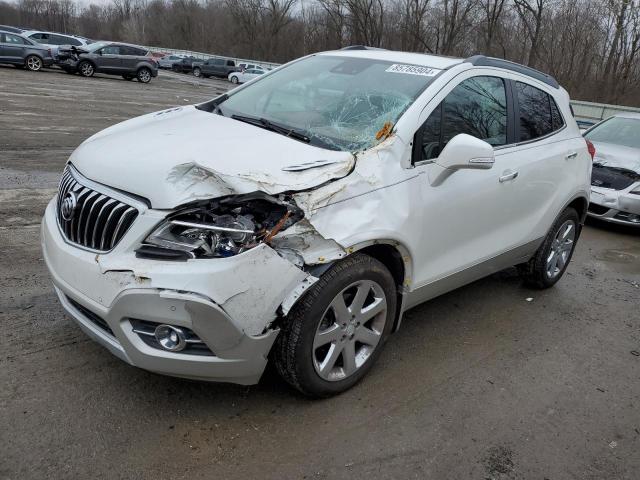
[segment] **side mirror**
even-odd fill
[[[447,178],[456,171],[462,169],[489,169],[493,166],[495,159],[494,151],[492,146],[486,142],[470,135],[466,134],[458,134],[449,141],[435,161],[434,167],[429,175],[431,185],[436,186],[440,184]]]

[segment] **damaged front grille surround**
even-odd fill
[[[196,258],[221,258],[233,256],[255,247],[262,243],[269,243],[278,232],[290,227],[304,217],[304,213],[287,195],[271,196],[261,192],[224,198],[193,204],[169,216],[150,234],[136,251],[137,257],[170,260],[186,260]]]
[[[146,205],[137,199],[123,194],[115,190],[90,180],[81,175],[73,165],[68,164],[62,176],[59,187],[56,208],[57,224],[67,241],[80,247],[97,252],[107,252],[113,249],[132,225],[140,212],[145,209]]]

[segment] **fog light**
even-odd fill
[[[157,326],[155,330],[154,335],[160,345],[166,350],[176,352],[183,350],[186,345],[186,338],[182,329],[169,325],[163,324]]]

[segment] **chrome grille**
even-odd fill
[[[72,166],[68,165],[63,174],[59,186],[57,204],[57,220],[63,234],[70,242],[89,249],[105,252],[111,250],[119,242],[138,215],[138,209],[105,193],[95,190],[87,184],[94,184],[83,178]]]

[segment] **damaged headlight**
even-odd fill
[[[239,254],[264,242],[268,243],[279,231],[287,228],[302,218],[303,213],[292,200],[283,195],[277,198],[264,194],[256,193],[200,203],[170,215],[146,238],[142,245],[136,252],[138,256],[150,258],[178,259],[227,257]]]

